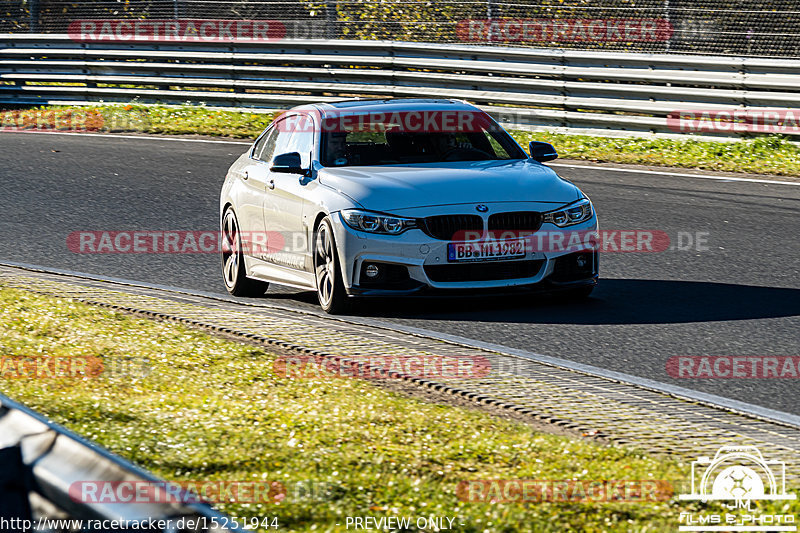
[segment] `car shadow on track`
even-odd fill
[[[800,315],[800,289],[764,287],[707,282],[675,281],[628,279],[602,279],[590,298],[576,302],[560,301],[557,295],[549,296],[538,294],[446,298],[371,299],[360,302],[353,314],[358,316],[519,323],[600,325],[678,323],[760,319]]]

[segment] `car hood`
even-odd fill
[[[565,204],[580,198],[581,194],[577,187],[558,176],[552,169],[532,160],[514,160],[510,161],[487,161],[363,167],[327,167],[319,171],[320,182],[346,195],[366,209],[388,212],[393,210],[436,205],[471,203],[483,203],[517,201],[548,202],[558,204]]]

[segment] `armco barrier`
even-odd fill
[[[6,520],[15,519],[63,518],[87,520],[145,521],[153,525],[154,521],[171,519],[173,528],[167,531],[179,533],[175,526],[181,518],[198,522],[200,517],[205,517],[209,532],[244,531],[232,526],[227,518],[204,503],[89,503],[77,502],[70,497],[69,488],[74,483],[87,480],[102,482],[160,482],[159,478],[95,445],[0,394],[0,480],[0,517]],[[141,530],[160,531],[155,526]],[[32,509],[26,508],[25,501],[31,501]]]
[[[483,107],[504,124],[527,129],[625,135],[679,135],[667,117],[677,111],[733,109],[755,113],[775,109],[800,111],[800,60],[519,48],[379,41],[279,40],[271,42],[156,42],[152,41],[76,42],[66,35],[44,34],[0,34],[0,97],[2,103],[35,104],[74,102],[131,102],[177,104],[201,102],[213,106],[278,109],[313,101],[332,101],[350,97],[442,97],[464,99]],[[734,138],[742,133],[733,129],[701,133],[705,136]],[[800,136],[800,127],[784,133]]]

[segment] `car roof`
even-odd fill
[[[419,111],[430,110],[459,110],[480,111],[476,107],[462,100],[446,99],[400,98],[392,99],[351,99],[335,102],[307,104],[291,108],[297,111],[318,111],[323,118],[329,113],[339,113],[348,111],[357,112],[366,108],[373,110],[379,108],[381,112]]]

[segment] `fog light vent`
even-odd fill
[[[380,270],[378,266],[374,264],[368,264],[365,268],[365,275],[369,278],[373,279],[378,277],[380,273]]]

